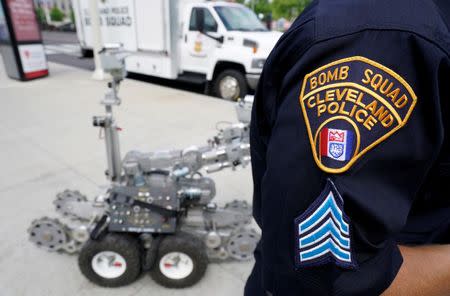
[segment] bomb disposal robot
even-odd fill
[[[244,201],[234,201],[220,208],[212,201],[216,193],[214,181],[198,172],[203,168],[209,173],[229,167],[244,166],[249,163],[249,142],[248,137],[249,113],[252,103],[249,99],[237,104],[239,123],[229,125],[203,147],[191,147],[186,149],[147,153],[130,151],[122,161],[120,154],[117,124],[114,119],[112,109],[121,103],[117,93],[119,85],[125,76],[124,61],[126,54],[116,47],[112,46],[101,51],[102,65],[114,78],[108,85],[110,89],[101,103],[105,106],[106,115],[93,117],[93,125],[102,129],[106,144],[108,168],[106,174],[111,183],[106,190],[91,201],[77,191],[67,190],[58,194],[54,204],[62,219],[51,219],[46,217],[33,221],[29,229],[30,240],[44,250],[72,253],[79,253],[78,263],[82,273],[91,281],[101,286],[116,287],[130,284],[144,271],[149,271],[155,281],[167,287],[180,288],[192,285],[202,278],[210,260],[250,260],[260,236],[251,227],[251,206]]]

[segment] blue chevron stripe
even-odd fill
[[[321,218],[329,212],[334,216],[337,222],[341,224],[340,226],[345,233],[348,234],[348,225],[343,221],[341,209],[337,205],[332,192],[330,192],[327,198],[324,203],[322,203],[320,207],[305,221],[301,223],[301,231],[306,231],[320,221]]]
[[[328,239],[323,243],[315,248],[312,249],[308,251],[300,253],[301,259],[303,261],[314,259],[327,253],[330,252],[341,260],[349,262],[351,261],[351,256],[350,252],[346,251],[345,251],[340,248],[330,239]]]
[[[337,228],[332,220],[329,220],[323,224],[316,230],[307,235],[302,239],[300,241],[300,247],[303,248],[308,246],[319,240],[328,234],[332,234],[335,239],[337,239],[340,245],[345,248],[350,248],[350,239],[343,236]]]
[[[305,266],[320,265],[332,262],[344,268],[356,268],[356,262],[354,262],[351,250],[351,238],[349,220],[343,211],[343,206],[344,202],[333,182],[328,178],[327,185],[320,195],[306,211],[295,220],[296,226],[297,249],[296,262],[297,267]]]

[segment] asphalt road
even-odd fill
[[[81,55],[81,51],[76,34],[73,32],[65,32],[43,31],[42,34],[48,60],[56,63],[93,71],[95,67],[94,62],[92,58],[83,58]],[[203,94],[205,89],[205,85],[194,84],[178,81],[164,79],[133,73],[128,73],[128,78],[160,85],[186,91]]]
[[[46,31],[42,31],[43,41],[44,39],[44,44],[52,44],[71,43],[78,44],[78,40],[75,32],[66,32]]]

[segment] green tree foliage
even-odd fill
[[[271,5],[270,4],[268,0],[253,0],[253,4],[252,4],[256,13],[258,14],[260,13],[267,14],[272,11]]]
[[[311,0],[271,0],[273,1],[265,0],[236,0],[236,2],[246,5],[254,10],[258,14],[262,13],[266,15],[272,11],[273,18],[277,19],[280,18],[285,18],[291,20],[298,16],[306,7],[306,6],[310,4]]]
[[[51,20],[56,22],[63,21],[65,15],[60,9],[55,6],[50,10],[50,18]]]
[[[298,16],[306,7],[312,1],[310,0],[273,0],[271,7],[272,7],[273,14],[274,18],[280,18],[282,17],[291,20]]]
[[[46,18],[45,13],[42,7],[37,7],[36,9],[36,13],[37,19],[40,25],[41,24],[46,24]]]

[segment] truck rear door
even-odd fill
[[[139,50],[159,52],[165,52],[169,50],[169,43],[167,39],[170,38],[170,23],[167,19],[166,0],[135,0],[136,6],[137,39],[138,47]]]

